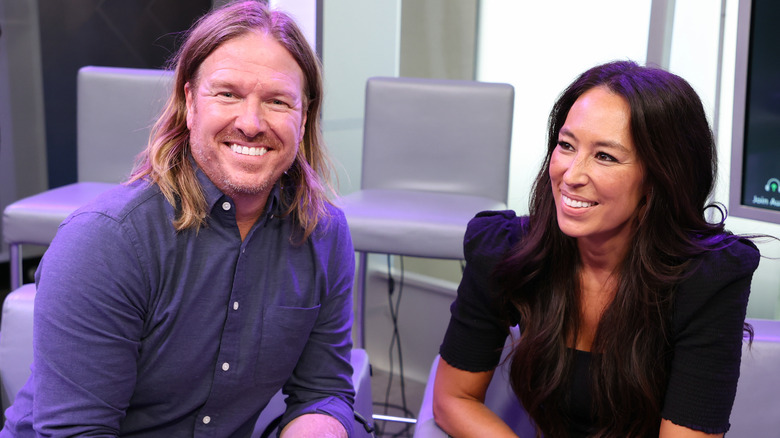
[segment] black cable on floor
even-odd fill
[[[402,256],[400,256],[400,279],[398,291],[394,304],[392,297],[395,290],[395,281],[392,274],[392,268],[391,255],[387,255],[388,279],[388,301],[393,329],[391,341],[388,353],[389,355],[390,368],[384,403],[379,405],[384,407],[384,414],[388,414],[387,409],[391,407],[402,411],[401,415],[413,418],[414,414],[410,412],[407,405],[405,389],[405,380],[403,366],[403,359],[400,334],[398,328],[398,314],[400,307],[400,302],[403,291],[404,277],[404,261]],[[394,364],[393,357],[393,349],[395,346],[398,353],[399,369],[399,375],[401,394],[401,406],[390,404],[389,399],[392,385]],[[402,430],[391,436],[396,437],[405,436],[409,437],[409,430],[412,424],[406,424]],[[376,424],[377,436],[382,436],[384,433],[385,425]]]

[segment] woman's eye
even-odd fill
[[[572,145],[564,141],[559,140],[557,144],[558,144],[559,147],[565,150],[569,150],[573,149]]]
[[[600,152],[596,154],[596,157],[600,160],[612,162],[617,162],[617,160],[612,156],[608,154],[601,152]]]

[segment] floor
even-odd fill
[[[381,414],[391,416],[411,418],[416,418],[422,400],[425,388],[425,383],[412,380],[408,378],[404,379],[403,392],[401,386],[400,378],[397,374],[391,375],[385,371],[374,369],[372,373],[372,399],[374,403],[374,414]],[[401,437],[406,438],[412,438],[414,431],[414,424],[375,420],[377,438]],[[406,408],[404,411],[404,400]]]

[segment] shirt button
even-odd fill
[[[222,205],[223,210],[227,211],[230,210],[231,206],[231,205],[228,201],[224,201]]]
[[[222,370],[224,371],[228,371],[230,366],[229,363],[226,362],[222,364]]]
[[[236,300],[233,304],[233,310],[238,310],[239,306],[239,304]]]
[[[204,416],[202,420],[203,423],[205,424],[209,424],[211,420],[210,416]]]

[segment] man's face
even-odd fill
[[[303,72],[290,53],[272,37],[260,32],[250,32],[224,43],[204,60],[192,81],[185,84],[187,115],[187,125],[190,131],[190,144],[195,161],[214,184],[224,193],[233,198],[255,196],[265,200],[275,183],[294,161],[299,145],[303,138],[306,113],[303,107]]]

